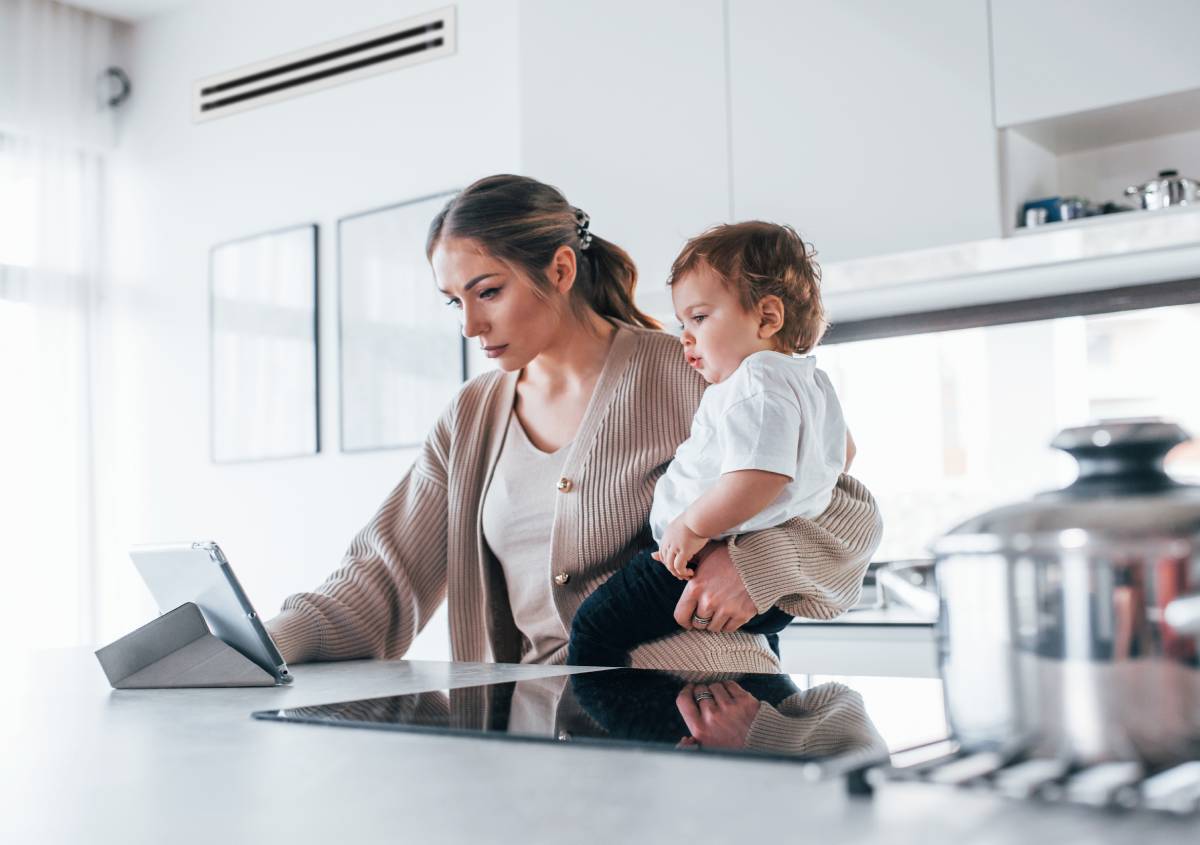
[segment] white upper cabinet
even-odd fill
[[[815,245],[822,263],[1001,236],[997,141],[992,112],[987,0],[807,0],[791,3],[733,0],[729,4],[730,83],[733,208],[736,219],[759,218],[790,223]]]
[[[520,7],[521,152],[523,172],[560,187],[571,201],[591,214],[591,231],[628,249],[640,270],[639,304],[666,318],[672,311],[665,279],[671,263],[687,238],[729,216],[729,185],[723,15],[721,0],[610,0],[604,3],[569,3],[558,0],[525,0]]]
[[[994,58],[996,125],[1009,126],[1200,88],[1200,0],[991,0],[991,14]]]

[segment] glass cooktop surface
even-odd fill
[[[254,718],[367,729],[420,732],[524,741],[550,741],[757,756],[813,763],[813,774],[832,774],[885,761],[890,753],[943,739],[947,733],[940,680],[923,678],[854,677],[775,674],[728,674],[719,676],[634,669],[611,669],[535,679],[256,712]]]

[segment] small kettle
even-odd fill
[[[1124,192],[1125,196],[1136,198],[1140,208],[1147,209],[1155,209],[1181,205],[1200,204],[1200,181],[1180,176],[1177,170],[1160,170],[1156,178],[1139,185],[1127,187]]]

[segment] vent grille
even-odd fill
[[[194,86],[193,116],[196,123],[309,93],[340,84],[453,54],[455,50],[455,7],[449,6],[438,10],[197,81]]]

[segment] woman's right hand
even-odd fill
[[[674,611],[676,623],[686,630],[703,630],[715,633],[734,632],[755,616],[758,612],[729,554],[728,546],[723,542],[708,543],[695,562],[696,575],[688,581]],[[696,622],[697,615],[708,622]]]

